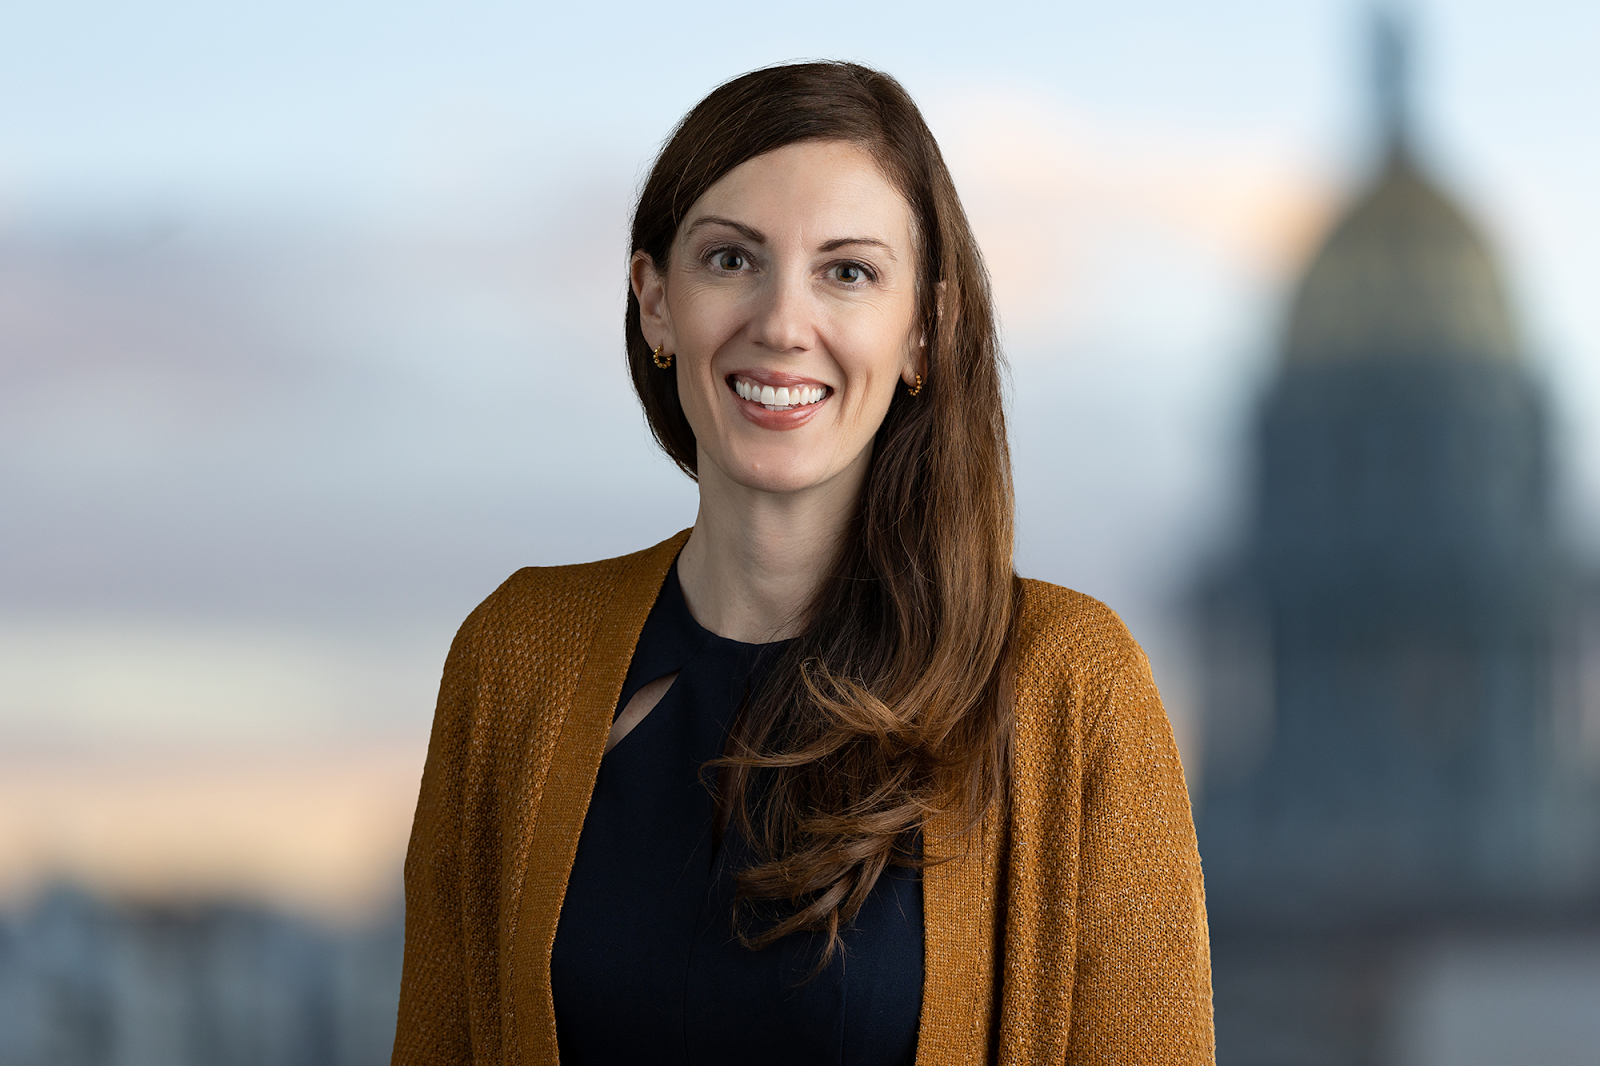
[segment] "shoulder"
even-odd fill
[[[1106,605],[1085,594],[1038,580],[1023,579],[1020,612],[1016,629],[1016,657],[1020,679],[1025,675],[1056,676],[1064,672],[1084,678],[1115,673],[1144,658],[1142,651],[1118,615]]]
[[[519,758],[533,746],[527,734],[557,728],[572,700],[586,664],[593,663],[596,651],[625,663],[635,637],[686,534],[681,534],[641,552],[585,564],[524,568],[514,573],[472,611],[457,633],[445,662],[435,717],[433,747],[440,758],[465,760],[470,746],[480,758],[496,758],[508,752]],[[482,742],[467,743],[471,736],[482,737]]]
[[[493,635],[534,629],[558,641],[562,634],[577,634],[598,624],[610,606],[643,598],[653,603],[672,560],[688,536],[685,530],[660,543],[631,554],[591,562],[545,567],[525,567],[516,571],[472,611],[461,630],[473,640],[492,639]]]
[[[1064,729],[1081,734],[1093,729],[1106,708],[1129,696],[1141,696],[1149,683],[1149,667],[1142,650],[1115,611],[1090,596],[1042,581],[1023,578],[1020,609],[1015,631],[1015,695],[1020,727],[1043,726],[1053,733]]]
[[[565,687],[589,651],[615,629],[613,644],[626,640],[628,627],[648,614],[673,559],[687,536],[686,531],[642,551],[623,556],[586,563],[546,567],[525,567],[515,572],[469,614],[452,645],[450,659],[485,682],[497,680],[519,689],[539,681]]]

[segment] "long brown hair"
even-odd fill
[[[910,96],[893,78],[860,65],[831,62],[784,65],[748,73],[715,89],[682,120],[659,155],[640,196],[632,224],[632,247],[664,271],[681,222],[705,191],[742,162],[786,145],[807,140],[847,141],[864,147],[910,204],[920,254],[916,309],[928,342],[925,381],[917,397],[898,390],[875,440],[860,504],[837,561],[810,604],[800,635],[788,643],[749,700],[730,739],[719,795],[723,816],[743,833],[756,858],[737,875],[736,893],[749,913],[770,917],[759,933],[740,923],[747,945],[761,947],[802,928],[827,933],[823,964],[839,946],[839,927],[853,919],[888,865],[918,866],[941,859],[956,842],[931,840],[922,833],[934,815],[951,814],[968,830],[1005,796],[1012,731],[1007,675],[1018,584],[1014,576],[1012,487],[1002,401],[1000,354],[986,270],[939,148]],[[697,442],[679,403],[675,373],[657,370],[640,326],[640,306],[630,290],[625,330],[631,377],[661,447],[693,478]]]

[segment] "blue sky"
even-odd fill
[[[991,258],[1012,361],[1022,569],[1102,596],[1129,617],[1183,705],[1183,644],[1171,605],[1191,571],[1236,524],[1248,405],[1269,369],[1283,296],[1323,224],[1371,163],[1364,5],[1331,0],[802,6],[338,3],[0,4],[0,375],[0,486],[17,505],[1,520],[0,621],[103,684],[46,711],[30,681],[0,706],[0,732],[145,735],[204,719],[222,736],[398,721],[420,730],[441,645],[463,612],[513,567],[629,549],[692,518],[692,489],[652,452],[623,386],[615,332],[627,200],[656,146],[680,114],[716,82],[760,64],[810,55],[858,59],[895,72],[926,107]],[[1596,4],[1415,3],[1417,105],[1427,155],[1500,246],[1524,314],[1531,358],[1559,397],[1573,535],[1592,540],[1600,524],[1600,393],[1600,155]],[[143,696],[117,709],[130,685],[98,667],[155,632]],[[240,665],[196,688],[191,663],[227,660],[225,633]],[[261,667],[257,647],[290,649]]]
[[[1264,134],[1327,158],[1344,154],[1365,120],[1350,81],[1361,44],[1363,8],[1341,0],[1136,1],[1122,4],[879,4],[825,11],[762,4],[731,13],[722,5],[433,3],[236,4],[156,3],[6,4],[0,50],[0,120],[10,184],[29,202],[169,195],[269,206],[294,195],[349,202],[391,183],[438,111],[463,102],[488,102],[532,143],[559,151],[584,142],[634,152],[654,142],[686,106],[717,81],[752,66],[799,56],[844,57],[880,65],[897,74],[920,96],[1000,83],[1079,103],[1112,121],[1171,126],[1197,135]],[[1423,38],[1419,64],[1424,105],[1442,139],[1483,166],[1505,149],[1554,160],[1593,156],[1593,147],[1566,144],[1589,114],[1597,83],[1585,60],[1600,32],[1592,5],[1555,0],[1519,3],[1435,2],[1409,5]]]

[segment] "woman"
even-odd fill
[[[684,119],[658,158],[635,211],[626,334],[632,380],[660,445],[700,486],[695,527],[637,555],[584,565],[518,571],[466,620],[447,661],[407,864],[406,955],[395,1063],[746,1063],[1209,1062],[1212,1054],[1208,952],[1200,871],[1181,766],[1143,655],[1113,614],[1090,598],[1013,575],[1010,483],[994,319],[982,262],[937,146],[909,96],[888,76],[848,63],[762,69],[718,88]]]

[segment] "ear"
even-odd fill
[[[659,271],[650,256],[642,251],[636,251],[630,261],[630,284],[640,307],[640,325],[646,341],[653,347],[660,345],[666,354],[673,354],[677,351],[665,294],[665,274]]]
[[[917,344],[910,354],[907,367],[903,370],[902,379],[908,387],[913,385],[917,375],[927,376],[929,339],[925,331],[920,334]],[[946,282],[942,280],[936,285],[936,322],[942,323],[944,315],[946,290]]]

